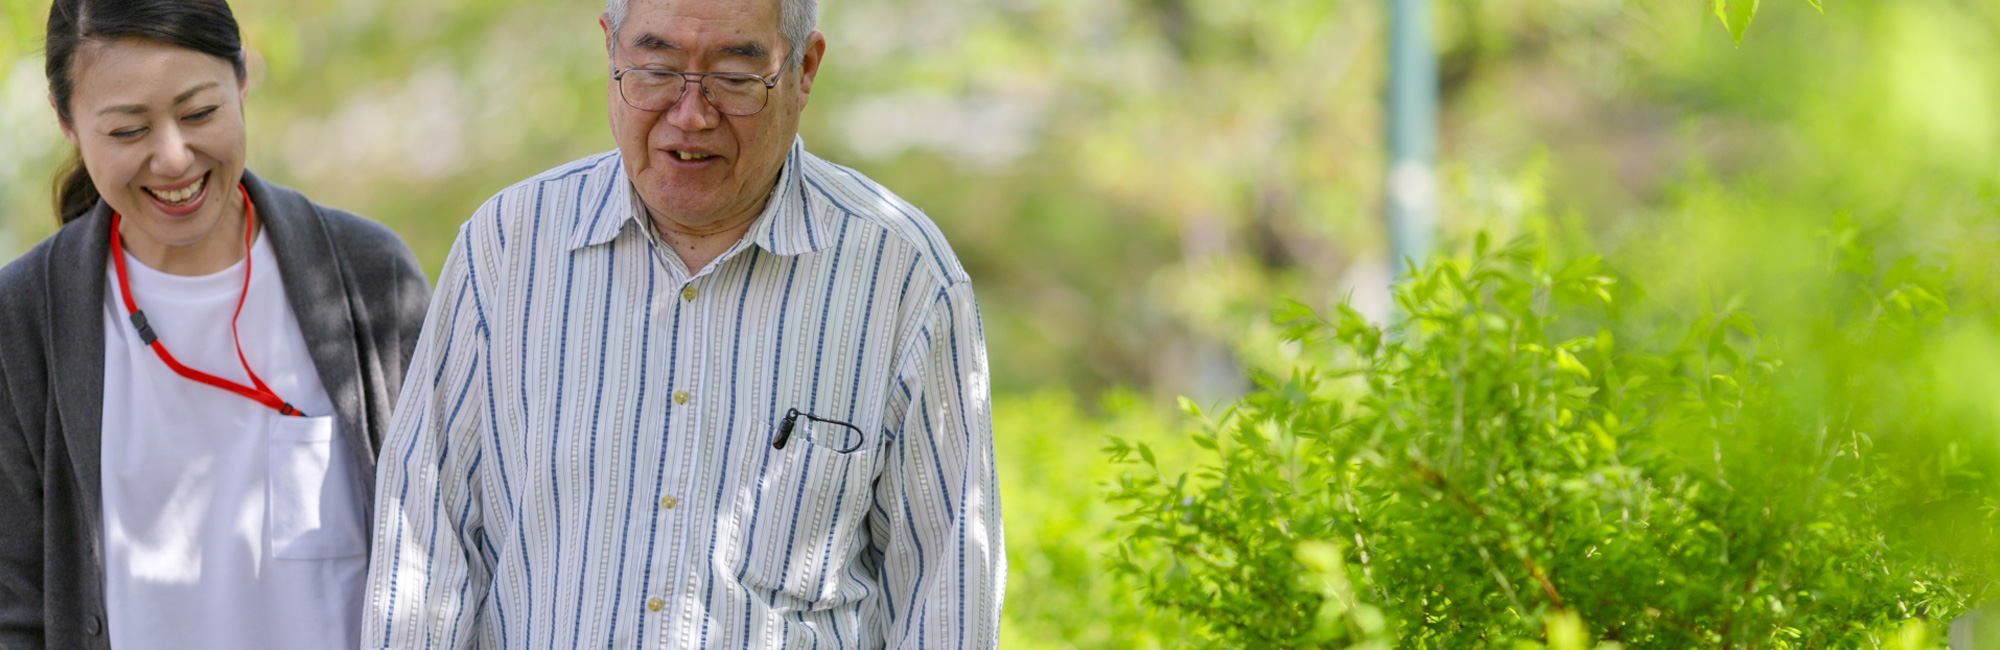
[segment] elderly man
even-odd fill
[[[795,133],[825,51],[814,0],[611,0],[600,20],[609,57],[607,102],[617,150],[567,164],[504,190],[484,204],[463,227],[445,264],[381,459],[364,645],[393,648],[994,648],[1005,573],[982,330],[968,278],[932,221],[875,182],[808,153]]]

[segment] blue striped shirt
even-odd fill
[[[487,201],[462,228],[443,269],[379,464],[376,513],[363,642],[382,648],[995,648],[1005,569],[983,334],[967,275],[930,219],[876,183],[810,154],[796,140],[764,210],[736,246],[693,275],[652,235],[616,151],[576,161],[510,187]],[[773,437],[792,410],[854,425],[855,430],[799,417],[785,447],[774,448]]]

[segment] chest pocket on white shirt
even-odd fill
[[[736,533],[732,549],[742,585],[771,590],[796,600],[804,609],[830,608],[836,601],[842,574],[865,540],[858,534],[873,500],[873,485],[881,453],[878,434],[867,435],[858,449],[845,455],[795,432],[783,449],[771,448],[775,425],[754,421],[749,433],[768,457],[753,454],[746,478],[752,483],[739,493],[734,514]]]
[[[279,559],[311,560],[358,556],[367,551],[361,508],[354,490],[352,462],[346,453],[336,453],[336,424],[333,416],[273,418],[268,438],[267,529],[272,556]]]

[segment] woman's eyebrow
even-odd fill
[[[218,87],[220,83],[213,81],[208,81],[191,88],[183,92],[175,97],[173,104],[177,105],[186,102],[196,94],[203,90]]]
[[[208,81],[197,85],[183,92],[175,97],[172,103],[176,105],[184,103],[201,91],[219,86],[218,82]],[[143,114],[147,109],[146,105],[136,104],[127,104],[108,107],[99,111],[100,115],[113,113],[132,114]]]

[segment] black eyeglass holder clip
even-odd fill
[[[790,440],[798,418],[802,416],[811,421],[835,425],[851,430],[854,434],[854,443],[843,448],[814,442],[841,454],[847,454],[858,450],[864,444],[865,436],[859,428],[849,423],[817,416],[791,407],[782,421],[772,441],[773,449],[782,450]]]

